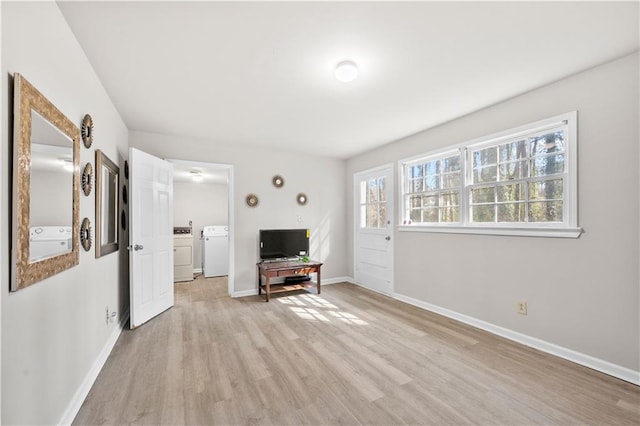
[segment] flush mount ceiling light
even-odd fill
[[[190,172],[192,181],[196,182],[200,182],[203,180],[203,176],[201,171],[195,170],[191,170]]]
[[[358,68],[355,62],[348,60],[341,62],[337,64],[335,72],[335,76],[338,81],[346,83],[352,81],[356,79],[358,75]]]

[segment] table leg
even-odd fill
[[[259,267],[258,270],[257,282],[258,286],[258,294],[261,295],[261,272]]]
[[[265,275],[265,282],[266,298],[266,302],[269,302],[270,296],[270,278],[268,273],[266,274]]]
[[[318,268],[317,273],[317,294],[320,294],[321,292],[321,275],[320,268]]]

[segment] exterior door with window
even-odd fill
[[[394,227],[393,214],[393,169],[392,164],[384,167],[355,174],[354,179],[355,221],[355,279],[358,284],[376,291],[389,294],[393,293],[393,231]]]

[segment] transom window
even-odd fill
[[[578,234],[576,208],[577,202],[576,183],[576,123],[577,113],[573,112],[465,143],[448,150],[408,160],[401,161],[403,200],[403,225],[423,227],[478,229],[482,228],[525,229],[575,228]]]

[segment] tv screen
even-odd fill
[[[309,250],[309,229],[281,229],[279,230],[260,230],[259,237],[260,258],[263,260],[293,258],[299,256],[308,256]]]

